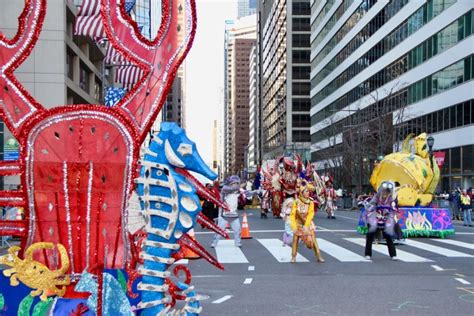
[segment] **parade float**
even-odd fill
[[[375,166],[370,179],[370,182],[375,191],[385,181],[395,182],[398,202],[398,211],[397,220],[405,237],[439,237],[444,238],[455,233],[451,220],[451,215],[448,209],[433,207],[432,203],[433,195],[440,178],[440,171],[428,149],[427,134],[423,133],[415,137],[412,147],[411,142],[414,135],[410,134],[403,143],[401,151],[387,155]],[[361,233],[366,233],[366,210],[362,207],[357,230]]]
[[[46,0],[25,0],[25,6],[19,18],[18,32],[11,40],[0,33],[0,88],[1,118],[20,144],[20,160],[0,163],[0,175],[20,175],[21,185],[19,191],[0,191],[0,206],[25,207],[25,218],[0,222],[0,236],[15,236],[21,243],[8,249],[8,254],[0,258],[0,315],[197,315],[201,310],[200,297],[191,284],[191,275],[188,267],[174,263],[184,257],[184,251],[190,249],[218,267],[223,267],[187,233],[198,222],[223,236],[227,235],[202,215],[198,195],[226,209],[224,205],[188,172],[193,171],[211,179],[216,177],[199,156],[195,145],[175,123],[162,123],[159,133],[154,135],[140,161],[140,149],[165,100],[176,73],[192,44],[196,28],[195,0],[162,1],[162,25],[154,41],[144,38],[124,7],[124,0],[101,0],[99,5],[86,8],[99,19],[110,47],[129,63],[140,69],[143,76],[112,109],[101,105],[67,105],[46,109],[15,78],[14,72],[30,55],[40,35],[47,10]],[[132,233],[129,229],[131,207],[130,198],[135,191],[139,197],[139,211],[145,223],[141,229]],[[185,34],[178,38],[178,32]]]

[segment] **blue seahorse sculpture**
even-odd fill
[[[142,300],[138,307],[143,309],[142,315],[167,315],[177,313],[169,310],[172,298],[169,293],[170,287],[166,279],[170,277],[169,266],[174,263],[173,254],[179,250],[180,246],[179,240],[187,237],[186,233],[196,224],[197,217],[201,210],[201,206],[195,187],[196,183],[194,178],[182,176],[187,170],[196,172],[213,181],[217,177],[204,162],[197,151],[195,145],[186,135],[183,129],[174,123],[163,122],[161,126],[160,132],[154,136],[141,162],[140,178],[136,180],[141,207],[146,223],[145,229],[147,236],[142,245],[142,250],[140,254],[143,264],[138,269],[138,273],[142,275],[142,281],[138,285],[138,290],[142,291]],[[201,312],[200,298],[194,291],[192,286],[178,281],[176,286],[180,295],[186,297],[184,306],[180,313],[186,315],[197,315]]]

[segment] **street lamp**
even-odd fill
[[[433,170],[433,152],[432,150],[434,143],[435,140],[434,137],[430,136],[427,139],[427,144],[429,148],[429,154],[431,167]]]

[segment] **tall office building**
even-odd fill
[[[103,85],[101,69],[105,51],[90,39],[86,37],[74,35],[74,23],[78,11],[73,1],[51,0],[48,4],[48,9],[40,37],[28,59],[15,71],[15,75],[21,83],[38,102],[47,108],[60,105],[71,104],[102,104],[102,89]],[[21,1],[5,1],[0,12],[0,29],[6,36],[11,38],[16,34],[18,26],[18,18],[25,4]],[[0,138],[0,155],[3,160],[3,143],[14,137],[1,122],[3,132]],[[15,187],[20,181],[15,177],[6,177],[5,188]]]
[[[181,127],[183,127],[184,120],[182,116],[183,115],[182,106],[183,101],[181,96],[183,96],[181,86],[182,80],[180,77],[176,76],[171,87],[171,89],[168,93],[166,101],[162,109],[162,120],[166,122],[173,122],[177,123]]]
[[[185,127],[185,115],[184,111],[185,103],[185,62],[180,67],[173,83],[171,90],[168,95],[160,117],[162,121],[175,122],[181,127]],[[135,20],[142,29],[141,31],[144,36],[150,39],[154,38],[157,34],[162,22],[162,9],[160,0],[137,0],[134,11],[135,13]],[[185,24],[184,14],[178,15],[178,20],[182,27],[182,31],[178,32],[178,40],[182,42],[185,28],[184,22]],[[155,124],[154,128],[157,129],[159,124]]]
[[[237,18],[241,18],[247,16],[256,14],[257,0],[238,0],[237,3]]]
[[[309,113],[310,107],[309,93],[310,89],[310,67],[309,63],[310,49],[310,0],[276,0],[260,2],[258,13],[258,76],[259,82],[258,86],[259,102],[261,108],[262,132],[262,160],[271,159],[283,154],[292,153],[298,153],[305,160],[310,159],[310,117]]]
[[[403,0],[393,1],[364,0],[360,1],[312,1],[311,19],[311,142],[312,160],[316,162],[320,170],[333,169],[335,173],[350,168],[369,173],[377,157],[392,151],[407,134],[426,132],[435,138],[434,151],[444,151],[446,158],[442,171],[441,191],[459,186],[466,187],[472,186],[474,171],[474,84],[472,80],[474,75],[474,32],[473,1],[440,0],[414,1]],[[347,186],[354,185],[341,175],[340,181]],[[363,152],[357,149],[357,145],[364,148]]]
[[[218,156],[219,152],[218,147],[219,143],[218,134],[218,120],[213,120],[211,140],[212,144],[211,152],[212,164],[211,169],[217,174],[219,174],[219,169],[218,160],[219,160]]]
[[[250,51],[249,62],[249,140],[247,154],[247,167],[250,172],[254,172],[260,161],[260,135],[261,131],[260,120],[260,110],[258,106],[257,83],[258,80],[257,75],[257,48],[255,44]]]
[[[224,174],[235,174],[243,171],[245,163],[245,152],[248,144],[249,92],[249,59],[250,51],[256,39],[256,17],[253,15],[239,19],[233,24],[229,22],[226,24],[224,48],[225,54],[225,85],[224,133],[225,137],[224,146],[225,155]]]

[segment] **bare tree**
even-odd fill
[[[397,81],[388,88],[378,89],[364,98],[370,105],[363,108],[360,102],[355,110],[344,110],[331,116],[323,121],[324,128],[319,133],[321,139],[316,146],[318,153],[317,161],[325,161],[330,169],[338,169],[340,172],[338,181],[346,188],[355,186],[357,192],[362,192],[363,187],[369,185],[368,181],[374,164],[379,157],[391,153],[394,149],[398,150],[399,140],[404,138],[400,127],[408,118],[406,114],[407,100],[406,83]],[[342,118],[343,111],[353,112],[347,116]],[[390,75],[395,78],[399,77],[394,73]],[[397,73],[400,69],[391,68]]]

